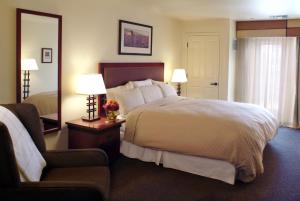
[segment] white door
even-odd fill
[[[191,36],[188,38],[187,49],[187,69],[188,81],[186,87],[188,97],[202,98],[211,99],[219,99],[219,79],[220,57],[220,41],[219,36]]]

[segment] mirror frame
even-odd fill
[[[21,72],[21,19],[21,15],[24,14],[30,14],[34,15],[50,17],[59,19],[58,20],[58,56],[57,60],[58,66],[58,91],[57,89],[58,101],[57,105],[58,111],[58,127],[44,131],[44,134],[53,133],[53,132],[61,130],[61,71],[62,55],[61,57],[62,51],[62,17],[63,16],[54,14],[36,11],[29,10],[18,8],[17,7],[16,26],[16,79],[16,101],[17,103],[21,103]]]

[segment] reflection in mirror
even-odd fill
[[[61,16],[59,16],[43,13],[18,9],[18,15],[19,21],[18,26],[20,26],[18,30],[19,40],[18,39],[20,50],[17,60],[18,75],[19,79],[17,84],[19,84],[17,94],[18,102],[26,103],[30,103],[35,105],[39,113],[44,126],[45,134],[60,129],[60,53],[61,38],[60,31]]]

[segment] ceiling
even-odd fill
[[[168,16],[179,19],[184,20],[188,20],[206,18],[228,18],[236,20],[263,19],[270,19],[270,16],[277,15],[288,15],[288,18],[300,18],[300,0],[139,0],[140,3],[146,4],[149,8]]]

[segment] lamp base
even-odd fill
[[[100,120],[100,117],[99,116],[95,116],[93,119],[91,116],[91,118],[84,116],[83,116],[80,118],[84,121],[91,122],[95,121]]]
[[[87,98],[87,102],[86,106],[88,107],[87,110],[86,109],[88,115],[87,116],[83,116],[81,119],[84,121],[91,122],[96,121],[100,119],[100,116],[97,116],[95,113],[96,109],[95,107],[96,103],[95,99],[96,99],[95,95],[89,95]]]
[[[181,83],[177,83],[177,95],[180,96],[181,94]]]
[[[30,79],[30,71],[28,70],[24,70],[24,77],[23,82],[24,80],[23,89],[23,99],[24,101],[27,97],[28,99],[29,94],[29,90],[30,84],[29,85]]]

